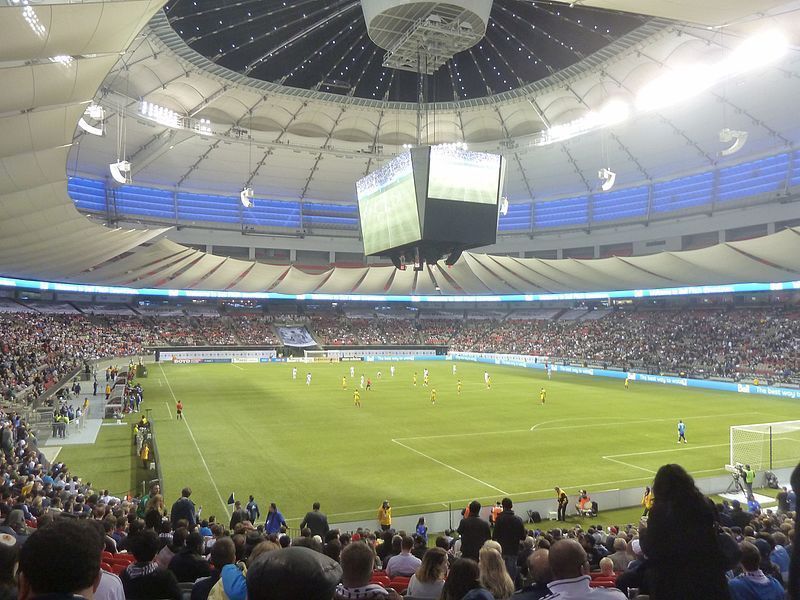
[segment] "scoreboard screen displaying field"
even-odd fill
[[[370,255],[392,248],[416,242],[421,238],[421,229],[410,152],[404,152],[387,164],[356,183],[361,229],[365,254]]]
[[[502,158],[498,155],[469,151],[454,145],[447,144],[432,147],[430,153],[430,164],[427,196],[430,198],[497,205],[500,190],[502,186]]]

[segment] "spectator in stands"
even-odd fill
[[[613,544],[614,553],[607,557],[612,561],[613,571],[618,572],[622,572],[626,569],[628,564],[630,561],[630,556],[628,553],[628,546],[626,540],[621,537],[616,537]]]
[[[442,548],[435,547],[427,550],[422,559],[422,563],[410,580],[407,595],[422,599],[431,599],[435,600],[440,597],[449,569],[448,553]]]
[[[17,600],[18,592],[16,578],[19,548],[14,537],[8,534],[0,534],[0,600]]]
[[[400,553],[391,557],[386,565],[385,570],[390,577],[400,576],[411,577],[421,565],[421,560],[412,554],[413,540],[410,536],[402,536]]]
[[[211,590],[220,580],[222,570],[228,565],[235,565],[235,548],[232,540],[228,537],[218,538],[211,549],[210,562],[214,568],[208,577],[197,580],[192,588],[191,596],[191,600],[206,600]]]
[[[760,551],[752,544],[745,541],[740,544],[741,554],[741,565],[744,573],[728,581],[731,600],[784,600],[784,587],[775,579],[764,574],[759,567],[761,559]]]
[[[474,560],[467,558],[460,558],[453,562],[451,566],[450,571],[441,593],[440,600],[461,600],[471,591],[480,588],[478,563]]]
[[[127,600],[159,600],[164,599],[181,600],[181,592],[175,575],[170,571],[164,569],[153,561],[159,548],[159,540],[155,533],[146,530],[131,536],[129,543],[129,548],[135,559],[122,573],[121,577]]]
[[[548,598],[556,599],[579,598],[589,597],[598,599],[623,600],[626,596],[618,590],[599,588],[590,588],[589,565],[586,554],[583,548],[577,541],[570,539],[564,539],[554,543],[549,550],[549,562],[554,580],[547,585],[553,595]],[[684,596],[688,598],[694,596]]]
[[[495,600],[506,600],[511,597],[514,592],[514,583],[507,570],[498,543],[494,541],[487,541],[481,549],[479,555],[479,580],[482,587],[490,592]]]
[[[312,511],[306,513],[305,517],[300,524],[300,529],[307,527],[310,529],[311,535],[318,535],[324,539],[330,529],[328,523],[326,515],[320,511],[320,502],[314,502],[312,506]]]
[[[795,513],[795,525],[794,530],[795,534],[793,539],[791,559],[789,570],[789,580],[787,590],[787,597],[791,599],[800,598],[800,527],[797,526],[797,516]],[[800,490],[800,463],[797,464],[791,475],[790,482],[793,490]]]
[[[324,555],[307,548],[297,547],[291,547],[278,551],[269,552],[259,555],[249,566],[247,576],[248,600],[330,600],[338,583],[342,577],[342,568],[335,561]]]
[[[527,562],[529,577],[528,583],[514,596],[514,600],[538,600],[550,594],[547,584],[551,582],[553,578],[549,562],[549,549],[538,549],[529,555]]]
[[[169,570],[173,572],[179,583],[184,582],[193,582],[202,577],[206,577],[210,575],[210,565],[202,555],[203,545],[204,541],[199,532],[193,531],[188,536],[186,545],[178,550],[169,563]]]
[[[237,524],[241,522],[250,520],[248,512],[243,508],[240,500],[235,501],[234,509],[231,516],[229,527],[229,529],[234,530]]]
[[[700,493],[690,475],[679,465],[669,464],[661,467],[656,474],[653,485],[655,500],[646,525],[640,531],[642,549],[647,557],[646,579],[652,600],[664,600],[693,597],[711,599],[728,597],[727,583],[725,577],[725,562],[717,536],[714,504]]]
[[[480,549],[486,540],[491,539],[491,531],[488,522],[480,518],[480,514],[481,505],[476,499],[469,504],[469,514],[461,520],[457,530],[460,535],[461,547],[461,555],[465,558],[470,558],[477,561]]]
[[[527,534],[524,524],[521,518],[514,513],[512,500],[506,497],[501,502],[502,510],[496,518],[493,534],[493,539],[499,542],[502,548],[502,556],[507,568],[508,572],[512,579],[516,578],[517,564],[517,558],[520,548],[520,543],[526,538]]]
[[[348,544],[342,551],[341,556],[342,582],[336,588],[334,596],[335,600],[366,599],[382,599],[387,598],[397,599],[401,597],[392,589],[385,589],[382,585],[370,583],[376,557],[371,547],[365,543],[359,541]]]
[[[170,521],[173,528],[177,528],[180,520],[186,520],[191,528],[196,525],[199,512],[195,508],[195,504],[190,498],[192,491],[189,487],[182,488],[181,497],[172,505],[170,516]]]
[[[599,564],[600,574],[594,578],[594,582],[613,583],[616,581],[616,576],[614,568],[614,563],[610,557],[605,557],[600,560]]]
[[[57,522],[37,530],[20,550],[19,559],[19,600],[31,600],[35,598],[67,598],[82,597],[91,599],[100,579],[100,554],[98,550],[98,536],[95,530],[86,523],[68,519],[62,519]]]

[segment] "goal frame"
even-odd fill
[[[304,350],[304,362],[308,363],[319,362],[340,362],[342,357],[342,350]]]
[[[752,434],[764,436],[766,439],[761,442],[762,444],[766,443],[768,447],[768,455],[766,459],[762,456],[759,467],[770,470],[774,469],[774,443],[776,436],[789,431],[796,431],[800,432],[800,420],[793,420],[789,421],[784,421],[765,423],[735,425],[730,427],[729,434],[729,442],[730,462],[728,466],[734,467],[739,463],[745,464],[753,461],[739,460],[736,454],[737,441],[734,439],[736,431],[747,432]]]

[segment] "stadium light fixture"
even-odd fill
[[[140,114],[153,120],[160,124],[173,128],[179,128],[179,116],[175,111],[148,101],[142,101],[140,105]]]
[[[105,117],[105,112],[102,106],[95,104],[90,104],[86,109],[83,116],[79,120],[78,125],[82,130],[90,134],[98,136],[104,136],[104,125],[103,121]],[[95,122],[95,125],[90,124],[87,120],[87,118]]]
[[[252,208],[254,205],[253,198],[254,200],[254,192],[252,187],[245,187],[240,193],[240,198],[242,205],[246,208]]]
[[[743,148],[746,142],[749,134],[746,131],[732,130],[728,128],[723,128],[719,134],[719,141],[722,143],[733,143],[728,147],[720,152],[720,156],[728,156],[734,154]]]
[[[607,168],[601,168],[598,173],[598,177],[601,182],[601,191],[608,191],[613,188],[616,178],[616,173]]]
[[[126,160],[122,160],[109,164],[109,170],[114,180],[121,184],[127,184],[132,182],[131,173],[131,163]]]

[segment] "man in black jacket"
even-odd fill
[[[502,555],[509,574],[512,579],[516,578],[517,567],[516,565],[520,544],[526,537],[526,531],[522,519],[516,515],[512,509],[513,505],[511,500],[507,497],[502,500],[501,504],[503,509],[496,519],[494,528],[493,539],[501,544],[502,550]]]
[[[179,583],[184,582],[193,582],[202,577],[206,577],[210,575],[210,565],[202,555],[203,544],[204,540],[198,531],[194,531],[189,534],[186,545],[178,550],[169,563],[169,569],[175,576]]]
[[[479,557],[479,552],[481,547],[485,541],[491,538],[491,534],[490,527],[488,522],[480,518],[479,513],[482,505],[477,501],[472,501],[469,506],[469,515],[461,520],[457,530],[461,537],[461,551],[462,557],[469,558],[477,561]]]
[[[182,489],[181,498],[176,501],[171,508],[170,519],[173,529],[177,528],[178,521],[183,519],[188,522],[191,530],[196,525],[199,512],[195,510],[194,502],[189,499],[192,492],[191,488],[187,487]]]
[[[320,502],[314,502],[312,506],[313,510],[307,513],[300,525],[300,529],[307,527],[310,529],[312,536],[317,535],[324,539],[329,530],[329,527],[326,515],[320,511]]]
[[[135,558],[135,562],[130,564],[120,575],[127,600],[157,600],[162,599],[181,600],[181,592],[177,579],[172,572],[160,567],[153,561],[159,548],[159,539],[154,532],[147,530],[131,536],[129,546],[131,551]]]

